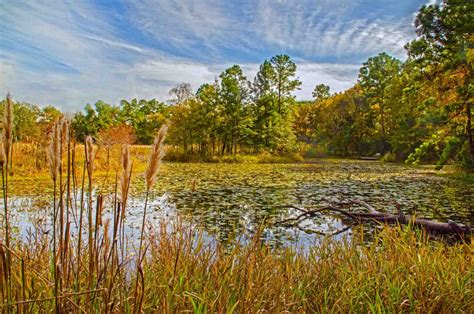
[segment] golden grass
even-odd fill
[[[473,273],[473,246],[467,243],[448,246],[441,243],[427,242],[423,236],[412,231],[388,227],[375,236],[374,242],[368,244],[358,241],[337,241],[329,239],[313,247],[309,253],[302,253],[289,248],[275,251],[260,241],[257,236],[248,244],[236,244],[230,250],[218,245],[210,245],[198,231],[182,226],[168,232],[164,224],[154,235],[148,238],[149,252],[143,262],[142,270],[145,277],[140,280],[144,286],[142,309],[146,312],[176,312],[189,311],[197,313],[210,312],[317,312],[412,312],[435,313],[472,312],[474,308]],[[50,267],[43,262],[51,256],[45,238],[36,243],[16,244],[14,251],[15,261],[13,265],[13,294],[16,300],[31,300],[50,299],[29,303],[24,307],[33,312],[54,310],[52,300],[52,279]],[[115,269],[102,268],[105,260],[101,259],[99,267],[105,272],[101,275],[113,281],[113,285],[109,286],[102,280],[94,289],[94,301],[87,303],[88,294],[73,296],[73,290],[63,290],[59,298],[63,310],[77,311],[81,310],[129,312],[133,310],[134,271],[129,272],[131,264],[115,266]],[[78,280],[79,292],[88,292],[88,271],[80,271]],[[80,257],[82,267],[86,267],[89,255],[84,251]],[[23,261],[26,277],[22,280],[21,276],[22,270],[19,261]],[[104,257],[105,249],[99,247],[99,255]]]

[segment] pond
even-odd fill
[[[473,213],[474,185],[440,176],[431,167],[413,167],[369,161],[321,159],[303,163],[285,164],[209,164],[167,163],[162,166],[157,183],[151,197],[148,221],[150,226],[156,225],[163,219],[172,222],[178,217],[183,221],[194,225],[221,241],[244,234],[251,234],[266,221],[266,226],[261,236],[272,244],[296,244],[306,246],[321,238],[296,228],[278,226],[273,223],[298,214],[291,206],[304,208],[316,206],[323,203],[357,199],[372,205],[378,210],[395,212],[393,200],[399,203],[403,212],[443,221],[451,220],[473,226]],[[51,205],[51,182],[46,178],[15,178],[12,185],[12,223],[20,234],[26,235],[33,225],[48,224]],[[137,235],[144,204],[144,184],[143,175],[137,173],[132,180],[131,196],[127,212],[127,232],[133,237]],[[309,221],[302,227],[327,232],[333,232],[345,228],[345,222],[336,216],[324,214]],[[100,191],[108,196],[105,216],[110,216],[110,205],[115,174],[96,178],[97,185],[96,194]],[[72,215],[73,225],[77,218],[74,209]],[[353,229],[343,233],[349,235],[357,231]],[[364,226],[364,230],[370,230],[371,226]]]

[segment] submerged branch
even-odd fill
[[[468,226],[456,223],[453,221],[443,222],[439,222],[424,218],[420,218],[410,215],[404,215],[399,204],[395,203],[398,213],[394,214],[380,212],[370,205],[360,200],[350,200],[313,209],[300,209],[303,213],[291,218],[276,222],[276,224],[297,227],[301,230],[309,232],[332,236],[343,232],[360,223],[368,221],[373,221],[382,223],[406,225],[411,225],[425,230],[431,232],[437,232],[441,233],[463,235],[472,233],[472,229]],[[300,223],[308,219],[312,218],[325,211],[336,212],[355,221],[355,223],[341,230],[331,234],[327,234],[322,232],[308,229],[300,227]],[[368,212],[352,211],[345,209],[353,205],[357,205],[366,209]],[[295,208],[293,205],[289,207]]]

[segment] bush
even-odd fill
[[[326,157],[326,153],[324,149],[322,147],[316,146],[315,147],[311,147],[304,153],[304,157],[307,158],[319,158]]]
[[[388,153],[385,153],[381,159],[384,162],[395,162],[397,159],[397,155],[395,153],[391,152],[386,152]]]

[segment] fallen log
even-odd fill
[[[424,229],[429,232],[435,232],[447,234],[463,235],[470,234],[474,231],[468,226],[456,223],[454,221],[440,222],[424,218],[418,218],[414,216],[403,214],[399,204],[396,204],[398,214],[383,213],[376,210],[371,205],[359,200],[351,200],[353,201],[327,205],[313,209],[305,209],[292,206],[291,207],[302,212],[301,214],[296,217],[277,222],[277,224],[297,226],[302,222],[313,217],[314,217],[323,212],[328,211],[336,212],[358,223],[366,221],[372,221],[391,224],[410,225]],[[368,212],[353,211],[349,211],[345,209],[354,205],[358,205],[365,208]],[[334,234],[340,233],[339,231]]]
[[[378,157],[370,157],[366,156],[362,156],[358,158],[361,160],[375,161],[379,159]]]

